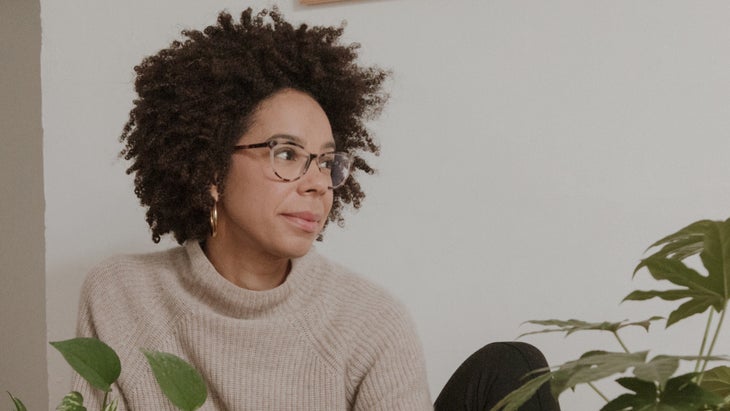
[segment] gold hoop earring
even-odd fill
[[[216,237],[217,233],[218,218],[217,209],[217,201],[216,201],[210,212],[210,217],[211,237]]]

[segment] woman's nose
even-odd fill
[[[327,191],[331,185],[331,177],[326,173],[321,171],[317,162],[318,158],[312,158],[300,180],[300,186],[304,192],[312,192],[323,193]]]

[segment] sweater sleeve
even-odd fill
[[[354,411],[414,411],[433,410],[428,389],[425,362],[422,348],[413,324],[405,309],[395,302],[385,306],[382,312],[372,318],[371,326],[364,327],[358,355],[358,363],[355,367],[362,375],[353,406]]]
[[[95,338],[99,339],[95,322],[95,308],[94,298],[96,294],[95,289],[97,289],[96,280],[92,273],[87,278],[82,287],[80,299],[76,333],[77,337],[91,338]],[[92,386],[84,379],[79,374],[74,372],[72,379],[72,390],[80,393],[84,399],[83,403],[87,410],[95,410],[100,409],[104,399],[104,392]],[[126,406],[117,385],[113,384],[109,399],[118,399],[118,404],[117,411],[126,411]]]

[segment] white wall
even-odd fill
[[[319,250],[386,286],[411,309],[424,344],[434,398],[457,365],[470,353],[489,341],[509,340],[532,328],[519,324],[530,319],[575,317],[592,321],[634,319],[667,313],[667,304],[618,302],[635,287],[649,288],[645,273],[631,283],[631,272],[647,244],[699,218],[726,219],[730,197],[730,130],[730,6],[727,2],[643,1],[583,1],[371,0],[310,7],[283,0],[278,4],[289,20],[321,24],[348,22],[346,39],[362,43],[362,60],[393,69],[392,101],[381,120],[373,124],[382,145],[378,176],[364,179],[369,196],[363,209],[349,218],[345,229],[331,228]],[[236,14],[248,5],[270,5],[270,1],[143,1],[79,0],[62,2],[43,0],[43,85],[45,144],[48,339],[72,337],[79,284],[90,266],[109,254],[163,248],[152,244],[123,162],[117,159],[119,134],[132,101],[133,65],[178,37],[180,29],[213,24],[218,11],[225,8]],[[608,336],[585,334],[566,339],[554,334],[524,339],[541,347],[552,364],[571,359],[590,348],[620,349]],[[694,354],[700,339],[686,337],[705,323],[699,320],[666,333],[657,327],[648,339],[641,332],[629,332],[626,339],[635,350],[652,346],[660,353]],[[48,354],[52,403],[67,389],[70,372],[57,353]],[[560,397],[564,410],[598,409],[601,403],[593,393],[583,388]],[[727,331],[719,345],[727,353]]]

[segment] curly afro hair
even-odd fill
[[[135,193],[147,209],[146,220],[151,229],[153,242],[159,242],[162,235],[172,232],[179,244],[191,238],[202,242],[210,233],[209,214],[214,202],[209,190],[212,184],[217,184],[220,193],[226,191],[222,184],[228,171],[235,143],[246,132],[252,116],[261,101],[283,89],[294,89],[307,93],[317,101],[328,116],[338,150],[347,151],[354,155],[353,173],[358,170],[371,174],[373,170],[361,156],[364,152],[379,155],[379,147],[366,129],[365,123],[379,114],[387,98],[382,86],[389,73],[376,67],[362,67],[356,63],[358,44],[340,45],[343,27],[310,27],[305,24],[295,27],[286,21],[276,8],[255,13],[249,8],[242,13],[238,23],[226,12],[220,12],[216,24],[202,30],[183,30],[182,34],[185,38],[146,58],[136,68],[135,89],[138,95],[120,139],[125,146],[120,155],[132,162],[126,173],[134,175]],[[345,203],[359,209],[365,195],[355,177],[351,176],[344,186],[335,190],[333,205],[328,220],[343,225],[342,209]]]

